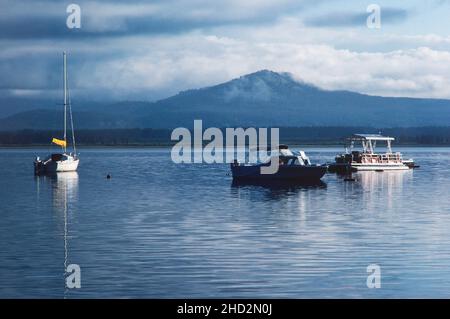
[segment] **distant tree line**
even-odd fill
[[[171,130],[161,129],[98,129],[94,130],[79,130],[75,132],[77,145],[97,145],[101,146],[116,145],[134,145],[145,144],[164,145],[170,143],[170,136]],[[19,131],[0,131],[0,145],[45,145],[50,144],[52,137],[62,137],[62,131],[42,130],[21,130]],[[71,143],[71,137],[69,133],[68,139]]]
[[[381,133],[385,135],[393,136],[397,139],[396,144],[433,145],[450,145],[450,126],[448,127],[386,128],[356,127],[294,127],[280,128],[280,139],[282,143],[293,144],[338,144],[342,143],[344,139],[354,133]],[[172,130],[168,129],[97,129],[95,130],[77,130],[76,135],[77,143],[81,145],[104,146],[123,146],[146,145],[161,146],[172,145],[177,141],[171,141],[171,136]],[[62,138],[62,131],[42,130],[21,130],[19,131],[0,131],[0,145],[7,146],[48,145],[53,137]]]
[[[342,143],[348,137],[355,133],[379,134],[396,137],[396,144],[435,145],[450,145],[450,126],[448,127],[421,127],[399,128],[384,128],[362,127],[312,127],[290,128],[280,128],[280,139],[285,142],[295,143],[330,144]]]

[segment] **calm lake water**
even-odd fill
[[[81,149],[81,162],[78,173],[60,174],[56,177],[34,177],[32,164],[35,154],[45,155],[48,149],[0,149],[0,297],[47,297],[70,298],[127,297],[151,298],[164,297],[202,298],[213,297],[286,297],[291,298],[326,297],[450,297],[450,148],[397,148],[408,157],[413,157],[422,167],[418,169],[404,172],[371,172],[354,174],[356,182],[347,182],[335,174],[326,174],[321,185],[274,187],[232,185],[227,165],[178,165],[171,162],[169,149],[92,149]],[[81,268],[81,289],[67,289],[65,285],[65,266],[77,263]],[[305,148],[314,163],[331,161],[340,148]],[[381,289],[369,289],[366,284],[368,264],[378,264],[381,268]],[[109,173],[113,176],[109,181],[104,177]]]

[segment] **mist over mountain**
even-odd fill
[[[373,96],[347,91],[327,91],[306,83],[302,83],[293,79],[290,74],[263,70],[214,86],[184,91],[174,96],[155,102],[135,102],[127,101],[116,103],[92,103],[84,102],[73,105],[76,128],[89,129],[136,128],[159,128],[192,127],[194,119],[203,119],[204,126],[227,127],[249,126],[266,127],[342,126],[369,127],[401,127],[448,126],[450,122],[450,100],[435,99],[402,98]],[[58,111],[58,106],[44,109],[41,103],[36,103],[39,109],[22,105],[21,111],[15,114],[1,112],[0,130],[37,129],[56,129],[62,126],[62,111]],[[1,108],[9,107],[2,102]]]

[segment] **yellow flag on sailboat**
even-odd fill
[[[52,143],[53,143],[62,147],[66,147],[67,145],[66,141],[65,140],[61,140],[54,138],[52,139]]]

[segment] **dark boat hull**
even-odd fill
[[[232,175],[234,180],[245,181],[256,181],[254,180],[262,181],[278,180],[287,181],[319,181],[327,171],[327,166],[306,166],[294,165],[280,166],[277,173],[273,174],[261,174],[261,165],[248,166],[240,165],[232,165],[231,166]]]
[[[346,173],[355,172],[356,170],[357,169],[353,169],[350,164],[346,163],[333,163],[328,165],[328,172],[333,173]]]

